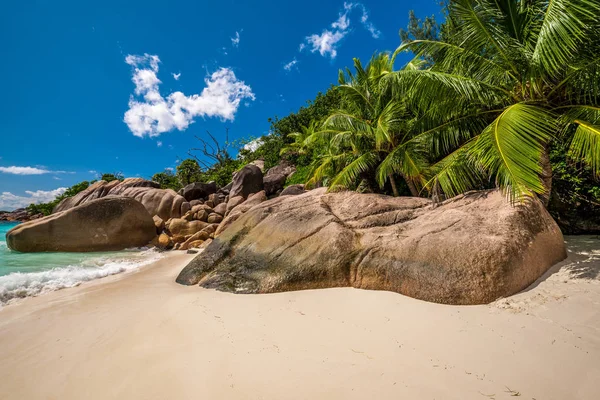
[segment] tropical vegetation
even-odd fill
[[[577,217],[600,209],[600,190],[596,181],[600,173],[600,0],[448,0],[443,7],[445,21],[439,25],[434,17],[418,18],[411,11],[407,28],[400,30],[401,45],[395,51],[374,54],[366,65],[354,58],[353,67],[339,72],[338,83],[289,116],[270,119],[270,134],[242,142],[220,143],[208,132],[209,140],[197,137],[200,142],[176,168],[155,174],[152,178],[164,188],[176,190],[192,182],[215,180],[220,187],[226,185],[234,172],[249,162],[262,158],[267,169],[285,160],[296,165],[297,171],[285,184],[304,183],[310,186],[328,186],[330,190],[358,190],[400,195],[426,196],[439,200],[473,189],[498,187],[513,201],[519,202],[538,195],[557,219]],[[400,59],[409,60],[398,66]]]

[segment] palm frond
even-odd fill
[[[581,46],[587,42],[591,35],[597,35],[599,26],[600,4],[599,0],[552,0],[547,2],[541,24],[537,33],[537,40],[533,54],[533,60],[544,67],[550,74],[555,75],[576,60],[575,56]]]
[[[379,160],[378,152],[368,152],[363,154],[350,163],[339,172],[331,182],[330,188],[336,188],[343,187],[347,188],[354,184],[360,174],[367,171],[375,166]]]
[[[484,180],[486,173],[484,169],[471,157],[469,157],[469,153],[474,143],[472,140],[448,155],[429,168],[427,172],[430,177],[424,184],[424,188],[436,196],[441,193],[435,193],[440,190],[448,197],[452,197],[478,187]]]
[[[540,177],[542,170],[540,162],[545,146],[554,135],[557,125],[554,116],[542,108],[521,103],[517,103],[509,107],[478,136],[469,152],[469,156],[493,176],[495,176],[497,184],[507,195],[511,201],[521,201],[535,193],[543,194],[547,191]]]
[[[577,160],[580,160],[591,167],[592,171],[595,176],[600,177],[600,107],[588,106],[572,106],[562,117],[571,125],[575,125],[575,132],[572,139],[569,150],[569,156]]]

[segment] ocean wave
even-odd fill
[[[156,250],[146,250],[132,255],[116,257],[101,257],[84,260],[80,264],[54,268],[50,270],[26,273],[22,272],[16,272],[0,277],[0,307],[21,298],[36,296],[52,291],[77,286],[81,283],[133,270],[156,261],[162,257]]]

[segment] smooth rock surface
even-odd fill
[[[395,198],[387,196],[351,192],[327,193],[325,187],[296,196],[283,196],[256,205],[233,221],[212,243],[181,272],[177,279],[178,283],[241,293],[264,293],[306,289],[349,286],[366,289],[389,290],[427,301],[450,304],[476,304],[487,303],[523,290],[553,265],[567,257],[562,235],[558,227],[537,199],[523,205],[511,206],[499,191],[476,192],[456,197],[436,206],[421,198]]]
[[[157,183],[139,178],[128,178],[122,181],[117,180],[109,182],[103,181],[99,181],[95,183],[88,188],[74,196],[65,199],[58,204],[53,211],[53,213],[64,211],[99,198],[111,195],[116,196],[130,197],[141,202],[151,216],[157,215],[164,220],[180,217],[190,210],[191,206],[185,199],[174,191],[169,189],[159,189]]]
[[[189,184],[182,189],[182,195],[188,202],[194,200],[206,198],[210,195],[216,193],[217,189],[216,182],[212,181],[208,183],[197,182]]]
[[[303,184],[295,184],[287,187],[283,189],[283,190],[280,194],[280,196],[297,195],[305,193],[306,191]]]
[[[267,196],[270,196],[275,194],[279,191],[283,190],[287,177],[286,175],[278,173],[274,173],[264,177],[263,182],[265,191]]]
[[[6,234],[8,248],[22,252],[48,252],[52,251],[73,252],[108,251],[144,246],[156,237],[156,229],[153,219],[142,204],[131,198],[111,196],[87,202],[74,208],[32,221],[18,225]]]
[[[250,194],[258,192],[264,189],[263,181],[263,177],[261,169],[255,165],[250,164],[243,167],[243,168],[236,172],[232,182],[232,186],[228,196],[231,198],[240,196],[247,198]]]

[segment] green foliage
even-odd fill
[[[202,182],[206,182],[215,181],[217,186],[221,187],[225,186],[231,182],[233,173],[242,167],[247,163],[242,160],[227,159],[227,161],[217,164],[201,173],[198,181]]]
[[[286,180],[285,185],[286,187],[291,185],[298,184],[304,184],[310,179],[312,168],[311,166],[298,166],[295,173]]]
[[[599,60],[600,42],[598,38],[600,3],[596,0],[533,0],[529,1],[505,0],[490,2],[486,0],[451,0],[447,6],[447,17],[441,40],[419,39],[402,44],[397,51],[413,51],[418,59],[433,60],[416,68],[406,68],[389,75],[387,82],[394,92],[403,95],[408,107],[419,116],[419,145],[425,149],[434,165],[428,171],[430,177],[425,188],[432,194],[440,190],[449,197],[492,179],[511,199],[520,200],[535,194],[549,196],[541,164],[548,145],[560,138],[570,145],[568,152],[573,158],[585,162],[597,176],[600,172],[600,64]]]
[[[415,184],[423,181],[422,173],[425,159],[419,152],[419,148],[410,142],[413,136],[411,124],[414,117],[402,99],[397,97],[389,88],[382,84],[386,76],[393,72],[394,57],[385,52],[372,56],[368,65],[364,68],[358,59],[354,59],[354,72],[347,68],[339,74],[340,85],[338,89],[342,98],[340,109],[334,111],[318,126],[313,123],[302,131],[291,135],[296,141],[287,148],[303,153],[314,144],[323,150],[315,157],[313,173],[308,183],[311,186],[321,182],[327,182],[331,190],[348,189],[356,189],[360,187],[362,191],[375,191],[377,186],[384,189],[389,180],[392,193],[398,195],[395,175],[399,175],[409,183],[415,195],[418,195]]]
[[[319,121],[329,116],[332,111],[339,109],[341,102],[341,95],[333,85],[324,93],[319,92],[314,100],[307,101],[307,105],[302,107],[296,112],[291,113],[283,118],[274,117],[269,119],[271,126],[269,135],[265,135],[259,138],[261,144],[255,151],[245,150],[241,150],[239,154],[243,158],[248,162],[260,159],[264,160],[266,169],[270,168],[278,164],[282,158],[286,159],[296,165],[304,166],[309,165],[312,161],[311,155],[303,155],[292,152],[281,154],[282,150],[295,140],[289,135],[300,131],[305,127],[309,126],[312,121]]]
[[[172,171],[171,169],[165,169],[163,172],[157,173],[152,176],[152,181],[159,183],[162,189],[171,189],[177,191],[182,188],[182,187],[178,178]]]
[[[409,10],[409,22],[406,29],[400,29],[399,34],[402,43],[406,43],[415,40],[437,40],[439,34],[440,28],[436,20],[434,15],[427,17],[423,20],[417,18],[413,10]]]
[[[105,173],[101,174],[100,180],[105,180],[103,181],[109,182],[117,180],[122,181],[124,180],[124,177],[122,173],[120,172],[116,172],[114,173]]]
[[[193,159],[184,159],[176,168],[176,175],[182,187],[194,182],[198,182],[201,181],[201,169],[197,161]]]
[[[584,164],[577,165],[567,157],[568,144],[563,142],[556,142],[550,151],[550,158],[553,168],[553,184],[552,195],[548,209],[550,213],[557,221],[566,234],[576,234],[584,232],[583,226],[588,223],[596,226],[600,225],[600,186],[597,180],[592,179],[592,169]]]
[[[90,186],[90,182],[86,181],[81,182],[76,184],[67,189],[63,194],[56,197],[53,201],[46,203],[35,204],[31,204],[25,209],[31,214],[37,214],[50,215],[56,205],[66,198],[71,197],[86,189]]]

